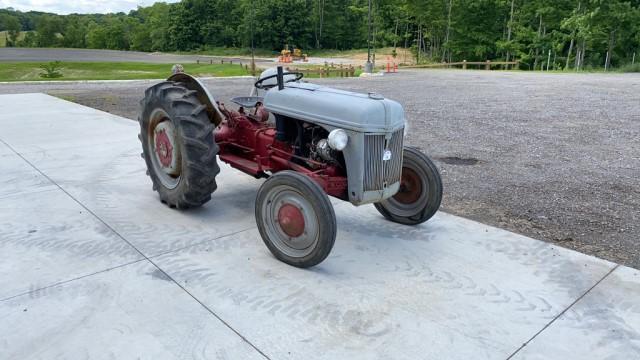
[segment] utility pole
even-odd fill
[[[570,46],[568,52],[567,58],[566,61],[565,70],[569,70],[571,56],[574,46],[576,34],[577,29],[574,28],[572,31],[571,36]],[[576,13],[580,13],[581,7],[581,2],[579,2],[578,5]]]
[[[404,49],[403,51],[404,55],[404,61],[402,62],[406,63],[407,48],[408,44],[407,45],[408,40],[409,24],[409,19],[407,18],[405,34]]]
[[[397,47],[397,36],[398,32],[399,18],[397,18],[396,21],[395,31],[394,38],[394,51]]]
[[[451,21],[452,7],[452,0],[449,0],[448,7],[448,16],[446,32],[443,54],[442,59],[442,63],[443,61],[444,63],[447,58],[446,56],[448,51],[450,34]]]
[[[254,36],[254,7],[252,4],[251,9],[251,22],[250,26],[251,38],[251,66],[252,76],[256,77],[255,57]]]
[[[365,65],[365,72],[368,73],[372,73],[373,71],[373,65],[371,61],[371,43],[372,21],[372,0],[368,0],[368,36],[367,41],[368,53],[368,57],[367,62]]]
[[[511,2],[510,21],[509,19],[508,30],[507,41],[509,45],[509,47],[511,46],[510,42],[511,42],[512,35],[512,31],[514,12],[514,4],[515,0],[512,0]],[[510,47],[507,51],[506,62],[510,62]]]

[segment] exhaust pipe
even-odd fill
[[[278,66],[277,69],[277,81],[279,91],[284,89],[284,85],[283,70],[282,66]]]

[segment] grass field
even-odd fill
[[[156,79],[167,78],[171,73],[171,64],[163,64],[133,63],[121,62],[62,62],[60,71],[64,77],[53,79],[44,79],[40,75],[43,71],[39,66],[45,63],[33,62],[0,62],[0,81],[34,81],[57,80],[122,80],[145,79]],[[204,64],[183,64],[186,73],[201,77],[218,77],[247,75],[249,74],[241,65],[219,64],[210,65]]]

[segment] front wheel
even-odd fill
[[[302,268],[314,266],[323,261],[330,253],[335,241],[336,233],[336,219],[332,205],[326,193],[314,180],[302,174],[292,171],[281,171],[271,176],[261,187],[258,192],[255,208],[256,222],[263,241],[276,258],[290,265]]]
[[[393,197],[374,204],[377,210],[387,219],[394,222],[409,225],[416,225],[425,222],[435,215],[440,206],[443,190],[441,178],[436,166],[428,157],[415,148],[405,147],[403,154],[403,164],[400,189]]]

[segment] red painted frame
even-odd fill
[[[297,157],[294,148],[286,143],[276,140],[276,130],[265,121],[269,117],[266,111],[259,103],[253,114],[246,114],[241,108],[240,112],[228,110],[222,105],[218,106],[225,118],[214,131],[215,139],[220,148],[219,158],[233,167],[255,177],[261,177],[266,176],[266,172],[274,173],[285,170],[292,170],[307,175],[318,183],[328,195],[348,201],[347,184],[347,176],[340,167],[311,160],[307,158],[302,159],[314,169],[299,164],[291,161]]]

